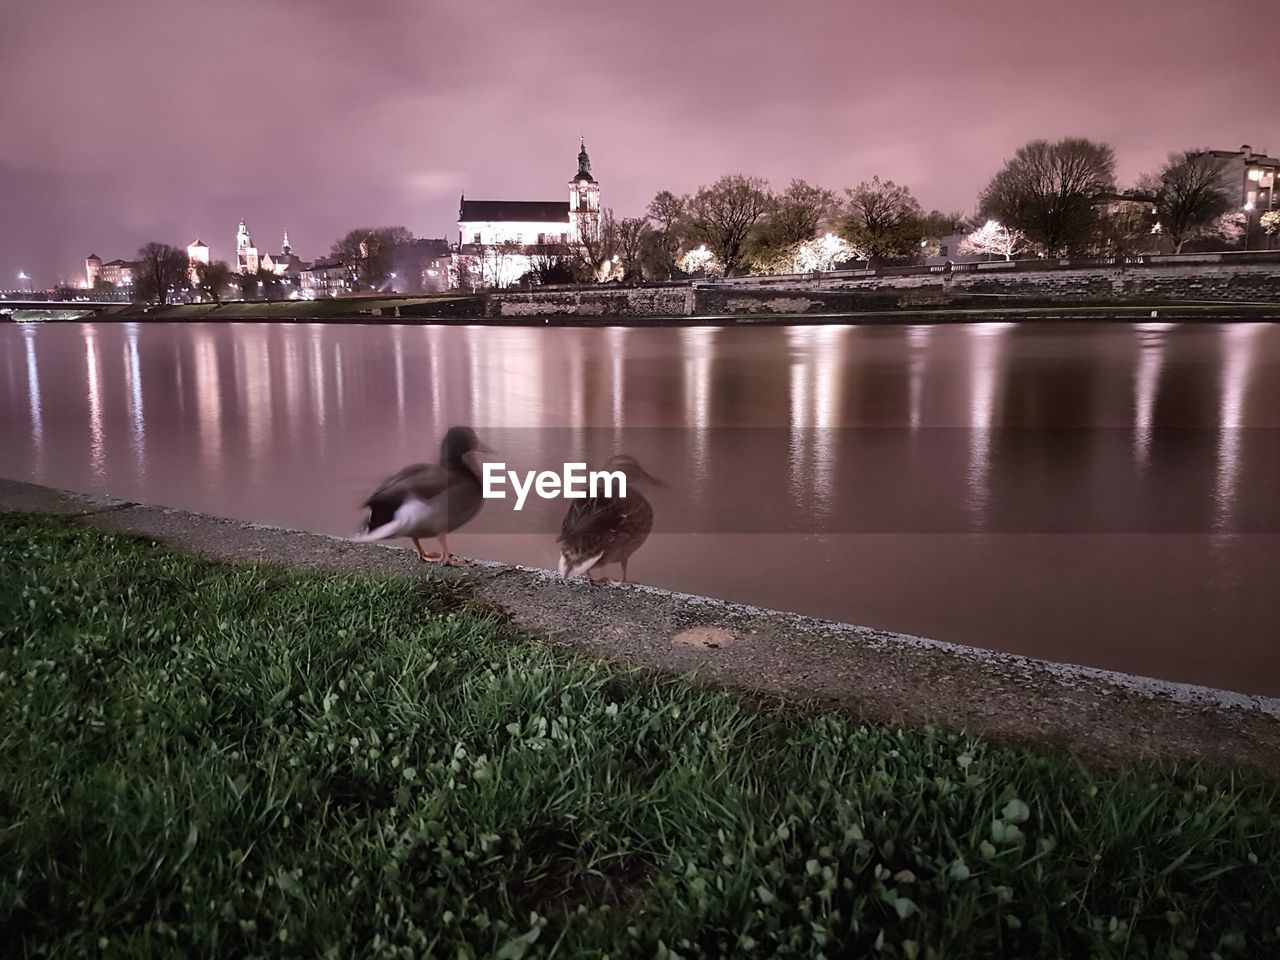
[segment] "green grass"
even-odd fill
[[[694,683],[595,663],[537,644],[432,581],[304,574],[270,567],[220,565],[48,518],[0,514],[0,931],[8,952],[36,956],[843,957],[1269,957],[1280,951],[1280,822],[1277,784],[1194,772],[1091,771],[1066,759],[1031,756],[956,733],[866,725],[796,706],[762,704]]]

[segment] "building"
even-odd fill
[[[456,259],[453,265],[455,273],[470,270],[480,275],[485,286],[508,286],[533,268],[534,258],[550,248],[579,246],[598,237],[601,217],[600,186],[592,175],[589,154],[581,141],[577,173],[568,181],[568,201],[486,200],[469,200],[463,196],[460,201],[458,224],[458,257],[466,259],[467,265]]]
[[[261,266],[258,250],[254,245],[244,219],[242,218],[239,223],[236,236],[236,257],[235,272],[256,274]]]
[[[116,259],[105,263],[101,263],[97,271],[96,278],[100,278],[104,282],[113,284],[117,288],[132,287],[135,273],[139,266],[136,261],[127,261]]]
[[[1251,146],[1246,144],[1237,151],[1210,150],[1207,154],[1219,160],[1222,166],[1223,183],[1237,207],[1242,210],[1248,207],[1256,211],[1265,211],[1275,209],[1280,206],[1274,193],[1280,168],[1280,160],[1252,150]]]
[[[1252,241],[1261,235],[1258,225],[1259,218],[1265,213],[1280,209],[1280,199],[1274,195],[1280,173],[1280,159],[1254,152],[1250,145],[1245,144],[1237,151],[1209,150],[1207,154],[1218,159],[1222,166],[1222,182],[1235,207],[1246,215],[1245,246],[1250,246]]]
[[[268,270],[294,283],[299,282],[301,274],[308,264],[292,252],[287,230],[283,234],[281,250],[277,255],[263,254],[260,259],[260,265],[263,269]]]
[[[197,266],[201,264],[207,265],[210,261],[209,247],[198,238],[187,246],[187,251],[189,266],[188,273],[193,286],[198,282]]]
[[[388,290],[398,293],[441,292],[448,288],[453,249],[446,238],[435,239],[418,239],[395,245],[391,251]]]
[[[99,277],[103,261],[95,254],[91,254],[85,261],[86,283],[86,289],[92,289]]]
[[[300,286],[303,298],[310,299],[338,296],[350,287],[348,274],[345,266],[339,260],[320,260],[299,271]]]

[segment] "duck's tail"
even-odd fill
[[[558,571],[561,576],[568,577],[584,574],[597,564],[603,555],[602,552],[586,557],[572,556],[567,552],[562,552],[559,563]]]
[[[371,501],[367,505],[369,513],[363,530],[352,538],[360,542],[383,540],[409,535],[412,530],[420,528],[426,520],[434,518],[434,514],[429,506],[413,498],[407,498],[398,504],[393,506],[385,502]]]

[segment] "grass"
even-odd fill
[[[32,956],[579,957],[1264,957],[1280,952],[1280,786],[1204,772],[1094,771],[1064,759],[1029,755],[951,732],[866,725],[795,706],[760,704],[686,680],[632,672],[565,654],[530,640],[432,581],[323,575],[201,561],[147,542],[32,515],[0,514],[0,925],[11,951]]]

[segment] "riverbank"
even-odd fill
[[[820,956],[824,953],[924,957],[1270,955],[1280,941],[1278,784],[1273,780],[1183,769],[1173,773],[1094,769],[930,727],[880,725],[820,709],[715,691],[702,683],[580,656],[492,614],[491,586],[510,599],[557,586],[567,646],[630,660],[626,613],[590,647],[580,632],[602,630],[605,608],[683,609],[685,623],[650,623],[647,635],[711,661],[723,655],[762,664],[755,637],[770,615],[634,588],[615,590],[560,584],[527,571],[489,567],[429,577],[402,552],[5,483],[2,505],[58,511],[74,518],[0,515],[0,722],[4,723],[2,797],[13,826],[0,835],[15,870],[0,891],[4,927],[25,952],[358,955],[404,950],[419,955],[526,957]],[[157,545],[153,538],[212,557],[288,561],[291,567],[217,563]],[[821,647],[814,621],[790,617],[790,632],[803,649]],[[1201,712],[1260,713],[1256,706],[1200,703]],[[912,689],[933,692],[941,679],[914,675]],[[861,644],[891,658],[893,639]],[[1156,694],[1115,686],[1115,700]]]
[[[1014,656],[635,585],[620,589],[598,589],[533,569],[478,561],[471,569],[431,571],[442,582],[455,583],[473,599],[501,610],[515,626],[560,645],[627,665],[685,673],[731,688],[816,701],[862,720],[912,725],[939,724],[1015,744],[1067,750],[1095,761],[1170,764],[1199,761],[1264,770],[1280,770],[1280,699],[1245,695]],[[77,517],[93,527],[157,539],[184,551],[219,560],[275,562],[299,568],[365,574],[421,577],[425,571],[411,550],[275,528],[0,480],[0,510],[30,510]]]
[[[396,324],[602,327],[615,326],[736,326],[844,324],[865,325],[1033,322],[1230,322],[1280,322],[1280,303],[1207,302],[1203,303],[1148,302],[1121,304],[1050,302],[1016,306],[1001,305],[998,301],[976,306],[778,313],[714,313],[687,315],[568,314],[556,313],[486,317],[480,305],[463,310],[438,306],[415,313],[410,307],[365,307],[357,300],[330,301],[295,301],[265,304],[191,304],[141,310],[137,308],[117,308],[99,313],[51,316],[30,310],[14,320],[25,322],[238,323],[320,323],[378,325]]]

